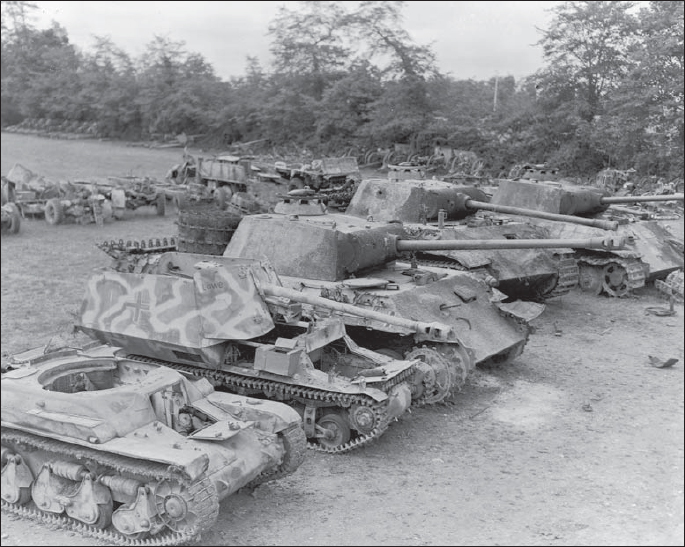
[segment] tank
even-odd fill
[[[111,346],[99,346],[46,353],[43,347],[15,356],[9,371],[1,375],[2,485],[2,511],[60,526],[110,544],[131,545],[175,545],[190,543],[213,526],[218,517],[220,502],[243,487],[249,487],[286,476],[298,469],[305,457],[305,439],[300,416],[286,404],[215,391],[208,380],[187,375],[166,367],[127,359]]]
[[[426,322],[443,322],[457,333],[456,339],[444,341],[431,340],[422,333],[385,322],[343,314],[348,333],[359,345],[389,352],[398,357],[413,358],[418,357],[428,362],[460,363],[462,358],[461,346],[473,349],[473,365],[508,362],[522,353],[530,332],[529,322],[544,311],[544,304],[522,301],[504,302],[506,296],[473,273],[444,268],[419,266],[406,254],[426,250],[446,250],[484,248],[525,248],[530,242],[516,240],[460,241],[449,240],[431,241],[411,240],[401,222],[381,222],[345,214],[326,213],[320,202],[299,198],[278,203],[273,214],[245,216],[224,251],[224,257],[268,258],[285,286],[301,292],[352,305],[360,309],[379,311],[398,317]],[[559,248],[563,243],[547,240],[538,243]]]
[[[550,238],[574,238],[599,237],[602,226],[593,223],[611,223],[610,229],[628,242],[624,250],[617,251],[577,250],[575,254],[580,270],[579,288],[587,292],[615,297],[625,296],[649,282],[665,279],[669,274],[684,267],[683,238],[669,225],[673,218],[678,218],[677,223],[682,227],[682,212],[678,215],[660,215],[623,207],[624,204],[664,203],[683,200],[683,194],[632,196],[609,196],[607,190],[586,186],[578,186],[550,181],[504,180],[492,197],[491,202],[495,208],[508,204],[514,209],[529,207],[553,215],[549,218],[542,217],[532,218],[531,222],[545,230]]]
[[[231,392],[283,401],[296,409],[303,418],[310,448],[337,454],[359,448],[379,438],[390,424],[410,407],[441,402],[460,386],[472,360],[468,348],[459,348],[463,360],[457,379],[455,369],[440,363],[426,363],[416,358],[398,359],[360,347],[347,334],[338,313],[350,313],[423,333],[429,340],[453,340],[457,336],[447,325],[420,323],[308,295],[283,287],[271,265],[264,261],[165,251],[164,244],[158,253],[149,245],[135,257],[122,257],[119,243],[107,245],[108,252],[116,257],[111,267],[94,272],[89,280],[76,328],[98,341],[123,348],[131,360],[151,362],[209,378],[213,384]],[[303,302],[317,307],[318,314],[305,320],[302,313]]]
[[[487,203],[488,197],[480,188],[434,180],[393,180],[369,179],[362,182],[346,211],[350,215],[382,221],[402,220],[408,233],[419,239],[491,240],[495,239],[524,240],[530,245],[513,250],[486,248],[447,250],[425,250],[415,253],[418,265],[446,267],[473,272],[496,282],[496,287],[510,298],[539,301],[566,294],[579,285],[580,271],[570,244],[564,243],[563,247],[551,248],[547,245],[542,246],[532,240],[549,238],[545,230],[524,221],[501,215],[476,215]],[[579,243],[585,248],[593,245],[589,237]]]

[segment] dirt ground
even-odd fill
[[[626,298],[595,297],[578,291],[548,301],[544,313],[533,321],[534,330],[522,355],[509,365],[477,369],[451,403],[416,409],[400,418],[374,445],[345,455],[328,455],[309,451],[303,465],[291,476],[230,497],[223,501],[217,525],[201,537],[201,545],[684,545],[684,310],[676,303],[672,317],[650,314],[652,308],[669,309],[669,303],[650,285]],[[159,237],[176,234],[173,211],[164,218],[143,212],[101,227],[73,225],[50,227],[42,220],[25,221],[19,234],[2,236],[2,350],[14,352],[46,342],[52,334],[70,322],[69,312],[77,306],[91,268],[108,263],[107,256],[93,246],[104,239]],[[2,513],[1,545],[94,545],[93,540],[72,532],[20,520]],[[650,357],[679,360],[670,368],[654,368]],[[2,174],[8,172],[3,134]]]

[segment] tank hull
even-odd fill
[[[19,366],[2,375],[2,489],[3,509],[20,515],[35,514],[90,536],[122,544],[148,538],[159,546],[192,540],[215,524],[220,501],[248,484],[257,484],[294,472],[303,461],[304,437],[300,416],[286,405],[253,400],[250,407],[246,397],[215,392],[207,380],[185,376],[166,367],[137,363],[118,356],[115,349],[103,345],[89,350],[41,354],[32,350],[33,359],[15,359]]]
[[[619,225],[615,235],[626,238],[628,242],[624,250],[616,251],[587,250],[579,249],[575,250],[574,255],[580,265],[581,275],[580,286],[583,290],[611,296],[624,296],[630,292],[658,279],[663,279],[672,272],[684,268],[683,239],[678,236],[678,230],[658,220],[644,220]],[[553,238],[594,237],[600,236],[604,232],[600,229],[564,222],[554,222],[535,220],[535,224],[543,229]]]
[[[377,179],[367,179],[362,182],[346,213],[360,218],[372,218],[378,221],[401,220],[407,232],[413,237],[426,240],[437,239],[478,240],[507,239],[542,239],[546,237],[542,231],[525,222],[514,222],[500,215],[477,215],[478,210],[467,207],[470,199],[482,203],[489,199],[483,191],[473,186],[456,185],[442,181],[418,180],[389,181]],[[514,250],[498,249],[431,251],[418,252],[416,257],[421,265],[453,268],[485,276],[510,298],[540,301],[567,293],[579,283],[579,269],[569,249],[554,249],[536,248]]]

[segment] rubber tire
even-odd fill
[[[53,198],[48,200],[45,206],[44,214],[46,222],[51,225],[56,225],[61,224],[64,220],[65,216],[64,209],[62,205],[61,200],[57,198]]]
[[[20,231],[21,221],[21,214],[19,208],[13,203],[9,203],[5,206],[9,211],[10,219],[9,224],[7,227],[7,231],[12,234],[16,234]]]

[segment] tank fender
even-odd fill
[[[250,398],[238,395],[221,392],[214,392],[204,399],[194,402],[192,406],[216,419],[228,419],[255,422],[255,428],[272,433],[277,433],[286,429],[295,423],[301,423],[301,419],[297,411],[287,405],[274,401]]]

